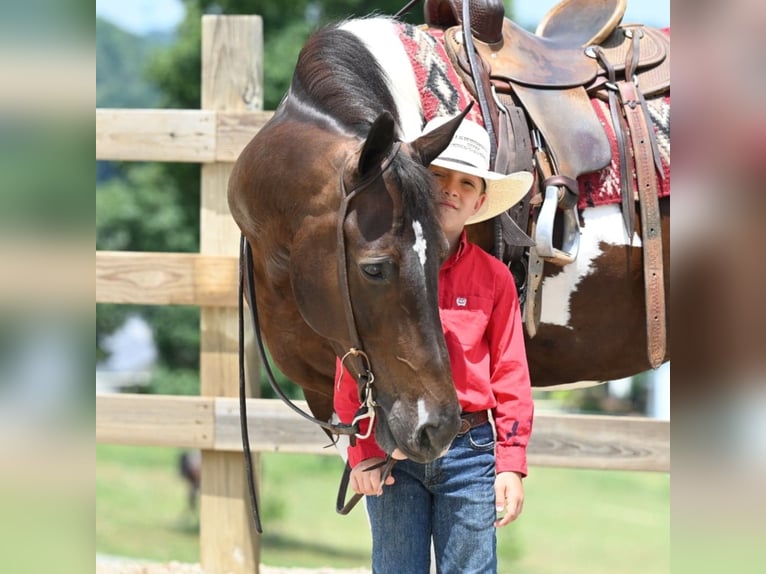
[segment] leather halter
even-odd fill
[[[343,227],[351,200],[383,174],[391,165],[401,146],[401,142],[396,141],[380,168],[360,182],[351,192],[347,192],[344,178],[345,168],[341,170],[339,187],[342,197],[338,219],[339,279],[344,301],[344,312],[352,344],[351,348],[342,356],[342,363],[349,356],[361,357],[364,365],[357,376],[359,381],[362,406],[351,424],[335,424],[317,419],[293,403],[277,382],[267,358],[259,321],[254,287],[252,249],[243,233],[240,239],[240,256],[238,286],[238,347],[240,416],[242,443],[252,514],[256,531],[263,534],[254,476],[247,420],[245,363],[244,356],[244,277],[248,278],[248,295],[251,318],[261,361],[272,389],[287,406],[304,418],[318,425],[331,434],[356,436],[366,439],[372,431],[376,405],[372,391],[374,376],[370,368],[369,359],[362,348],[351,303],[347,271],[347,260]],[[369,430],[362,436],[359,432],[359,421],[370,418]],[[348,505],[346,512],[357,502],[358,498]]]
[[[344,305],[344,311],[348,332],[350,336],[351,345],[347,352],[343,355],[343,359],[349,356],[360,357],[363,361],[364,365],[357,376],[360,383],[371,384],[374,377],[370,368],[369,359],[362,349],[362,344],[359,336],[351,300],[350,289],[348,280],[346,243],[343,230],[350,202],[362,191],[383,175],[386,170],[390,167],[400,148],[402,142],[396,141],[392,147],[388,155],[381,164],[380,169],[364,179],[351,191],[347,192],[345,182],[345,166],[341,169],[339,185],[342,197],[338,215],[337,230],[337,241],[339,254],[338,259],[338,279]]]

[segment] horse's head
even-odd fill
[[[450,362],[439,316],[437,280],[440,267],[449,250],[434,209],[431,175],[425,167],[447,146],[462,116],[413,142],[401,143],[396,140],[394,121],[390,114],[380,114],[363,143],[347,155],[336,184],[343,200],[334,222],[336,229],[336,255],[321,262],[326,267],[319,271],[316,261],[294,266],[293,286],[302,316],[316,331],[330,339],[339,357],[355,347],[365,352],[374,380],[372,387],[378,411],[376,439],[389,454],[397,447],[415,461],[432,461],[447,448],[458,431],[460,410],[451,374]],[[350,356],[344,364],[353,375],[365,374],[367,362],[358,356]]]

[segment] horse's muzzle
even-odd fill
[[[390,455],[396,447],[410,459],[419,463],[428,463],[440,457],[449,447],[460,429],[461,424],[459,407],[442,407],[431,411],[426,415],[422,406],[412,417],[405,414],[410,410],[403,407],[401,403],[397,403],[388,416],[379,417],[376,432],[376,439],[380,446]]]

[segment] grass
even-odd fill
[[[525,511],[517,522],[498,532],[499,572],[516,574],[645,573],[661,574],[669,571],[669,478],[668,474],[562,469],[533,467],[526,482]],[[186,488],[176,471],[177,449],[97,445],[96,486],[96,550],[100,553],[163,561],[199,562],[196,518],[186,510]],[[283,454],[263,454],[262,459],[261,500],[265,533],[262,540],[261,561],[274,566],[314,567],[329,566],[340,567],[368,566],[370,544],[366,516],[361,506],[345,517],[334,512],[335,497],[342,466],[338,457]]]

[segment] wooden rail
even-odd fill
[[[170,305],[187,305],[237,307],[238,260],[236,256],[211,256],[188,253],[159,253],[96,251],[96,301],[104,303]]]
[[[177,446],[227,452],[242,452],[238,399],[230,397],[183,397],[140,395],[103,395],[97,397],[96,440],[103,443],[161,446]],[[557,415],[540,413],[536,415],[535,428],[528,450],[529,465],[612,470],[670,471],[669,439],[669,422],[644,418],[586,415]],[[277,399],[248,399],[247,406],[251,447],[253,451],[288,452],[337,455],[335,448],[327,448],[329,439],[319,427],[300,417]],[[297,401],[298,406],[307,409],[305,402]]]
[[[183,162],[206,163],[235,161],[243,148],[274,113],[260,111],[239,112],[204,110],[143,109],[96,109],[96,160]]]

